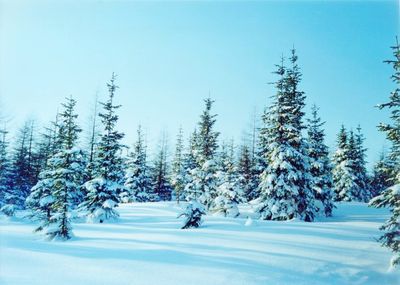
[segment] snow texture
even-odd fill
[[[0,215],[1,234],[0,239],[0,284],[11,285],[96,285],[101,284],[114,285],[146,285],[150,284],[181,285],[225,284],[234,285],[276,284],[287,285],[313,285],[338,284],[389,285],[400,284],[400,271],[387,272],[391,253],[374,240],[380,235],[378,228],[390,215],[386,209],[368,208],[365,204],[354,202],[339,204],[333,218],[322,218],[312,223],[297,221],[282,222],[254,220],[252,224],[245,225],[246,218],[227,218],[206,216],[203,225],[196,229],[180,230],[181,221],[175,218],[180,210],[174,202],[124,204],[120,206],[121,217],[118,223],[98,224],[73,223],[75,237],[67,242],[46,242],[32,232],[36,225],[20,218],[24,213],[18,211],[16,217],[10,218]],[[240,206],[241,213],[254,219],[249,206]]]

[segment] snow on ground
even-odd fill
[[[280,222],[263,221],[247,219],[249,207],[240,207],[244,214],[239,219],[207,216],[201,229],[180,230],[181,221],[176,219],[179,209],[173,202],[165,203],[138,203],[121,205],[119,209],[121,217],[118,223],[102,224],[74,223],[74,238],[66,242],[44,242],[39,235],[31,233],[35,225],[19,218],[0,217],[1,242],[0,253],[0,284],[5,285],[54,285],[111,285],[196,284],[201,285],[272,284],[308,285],[317,284],[362,284],[391,285],[400,284],[400,271],[387,272],[390,257],[390,253],[374,240],[380,235],[378,228],[388,216],[388,210],[368,208],[365,204],[357,203],[339,204],[334,218],[324,219],[314,223],[306,223],[298,221]]]

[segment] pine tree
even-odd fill
[[[31,121],[27,121],[19,131],[17,137],[11,160],[11,186],[6,203],[11,206],[12,204],[17,209],[25,209],[25,200],[29,194],[32,187],[36,182],[37,179],[36,174],[33,170],[34,169],[33,162],[33,124]]]
[[[153,190],[156,196],[158,201],[171,201],[172,188],[168,180],[168,175],[167,152],[167,145],[166,136],[164,133],[162,138],[158,153],[157,154],[155,160],[153,164],[152,173],[152,180]]]
[[[52,190],[54,187],[54,181],[53,177],[56,170],[53,157],[56,155],[61,148],[61,142],[59,134],[60,128],[60,113],[57,112],[55,121],[51,122],[51,126],[45,128],[45,132],[41,134],[41,138],[38,143],[38,162],[40,166],[40,171],[37,184],[31,188],[30,193],[25,202],[27,206],[31,211],[30,218],[34,220],[41,221],[49,220],[51,216],[51,206],[54,201]],[[44,227],[38,226],[37,231],[41,231]]]
[[[325,144],[324,140],[325,136],[323,128],[324,123],[318,115],[318,108],[313,104],[312,111],[312,117],[308,121],[308,131],[309,155],[311,159],[311,174],[313,177],[313,185],[314,195],[318,203],[316,203],[319,212],[322,213],[327,217],[332,216],[332,211],[334,207],[333,200],[333,194],[332,190],[333,186],[332,173],[332,168],[330,163],[328,147]]]
[[[383,150],[380,155],[379,160],[374,164],[373,168],[373,172],[370,180],[371,196],[375,197],[381,194],[387,188],[394,184],[395,180],[394,169],[395,167],[392,160],[388,156]]]
[[[96,146],[98,142],[100,133],[100,131],[98,123],[98,105],[99,105],[97,93],[96,95],[93,107],[93,112],[89,119],[90,123],[89,128],[89,132],[87,135],[87,164],[85,173],[86,177],[87,182],[88,181],[92,179],[94,175],[93,170],[94,172],[94,163],[96,151]]]
[[[144,202],[151,201],[155,200],[154,192],[151,186],[150,172],[147,165],[146,152],[146,145],[144,144],[142,131],[140,124],[137,131],[137,140],[134,146],[134,150],[128,156],[127,165],[127,169],[125,175],[125,190],[120,194],[122,195],[121,200],[124,202]]]
[[[185,187],[185,175],[183,151],[183,133],[182,128],[180,128],[177,137],[175,152],[174,157],[172,164],[171,183],[171,187],[172,185],[177,203],[178,205],[180,201],[185,199],[184,191]]]
[[[263,115],[264,126],[260,131],[260,149],[266,151],[263,155],[266,167],[260,177],[261,182],[259,187],[261,195],[256,211],[262,219],[273,220],[288,220],[296,217],[308,222],[313,221],[316,211],[314,203],[314,197],[312,189],[310,169],[310,161],[307,144],[301,133],[304,127],[302,122],[305,94],[297,89],[301,79],[301,73],[297,64],[297,57],[293,49],[290,59],[291,67],[286,69],[283,59],[281,65],[278,64],[276,74],[280,77],[275,84],[277,91],[272,105]]]
[[[255,199],[259,196],[258,189],[258,180],[256,167],[255,162],[252,158],[251,153],[249,147],[245,144],[243,144],[240,149],[238,164],[237,168],[239,188],[243,190],[243,195],[246,201],[250,201]]]
[[[16,204],[13,200],[13,194],[11,186],[11,167],[10,160],[7,153],[8,147],[8,142],[6,136],[8,132],[5,127],[0,130],[0,211],[9,216],[13,216],[16,209]]]
[[[84,168],[83,153],[80,149],[76,147],[77,143],[78,135],[81,130],[76,123],[77,116],[74,112],[76,102],[73,98],[68,98],[66,103],[62,105],[65,109],[60,115],[60,123],[58,131],[58,139],[60,143],[60,148],[55,155],[49,159],[49,169],[41,174],[42,180],[40,180],[36,186],[32,188],[32,193],[38,193],[40,188],[45,196],[40,197],[39,205],[41,208],[34,210],[39,210],[38,213],[41,224],[35,231],[43,231],[49,240],[57,239],[66,240],[72,238],[71,215],[71,203],[82,182],[82,173]],[[45,216],[39,211],[46,207],[47,211]]]
[[[182,168],[184,173],[183,182],[185,186],[184,191],[185,200],[190,201],[197,200],[201,195],[200,189],[197,188],[197,184],[194,181],[194,175],[191,175],[196,172],[199,167],[198,163],[196,159],[197,151],[197,130],[195,129],[193,133],[190,135],[188,147],[184,155],[182,164],[183,164]]]
[[[116,126],[118,119],[116,111],[120,106],[113,103],[115,92],[118,87],[115,84],[115,74],[113,73],[110,81],[107,85],[109,93],[109,97],[107,102],[101,104],[103,108],[103,112],[99,114],[103,127],[103,131],[96,148],[96,152],[94,160],[93,174],[93,178],[85,183],[87,194],[86,199],[80,206],[81,210],[86,211],[88,216],[89,221],[102,223],[107,220],[116,218],[120,215],[114,208],[118,206],[119,201],[118,196],[123,189],[124,170],[123,160],[121,157],[121,151],[123,146],[120,142],[124,135],[116,130]]]
[[[239,214],[238,204],[242,199],[241,194],[239,188],[239,183],[235,165],[234,162],[234,148],[232,143],[229,148],[223,144],[219,157],[218,170],[217,174],[218,184],[216,196],[212,210],[214,213],[223,215],[226,217],[237,217]]]
[[[181,213],[178,217],[184,216],[185,218],[183,225],[180,229],[197,228],[202,224],[203,220],[202,221],[202,216],[206,214],[205,210],[203,205],[194,200],[193,200],[188,203],[188,205],[183,213]]]
[[[199,131],[196,136],[195,151],[195,155],[197,167],[191,170],[192,181],[188,187],[192,189],[191,191],[195,193],[200,193],[200,197],[196,197],[200,203],[204,204],[208,210],[210,209],[216,196],[217,180],[215,175],[217,170],[216,164],[214,158],[218,147],[217,140],[219,133],[214,131],[215,119],[216,115],[212,115],[211,112],[212,104],[215,102],[209,98],[204,101],[206,106],[200,118],[199,127]]]
[[[359,201],[360,189],[357,183],[357,176],[355,172],[354,162],[357,156],[356,149],[356,145],[354,135],[352,131],[348,134],[344,126],[342,124],[337,140],[337,149],[333,157],[334,166],[333,171],[333,178],[335,194],[335,201]]]
[[[377,207],[386,207],[390,208],[392,214],[390,218],[382,225],[381,229],[385,232],[379,239],[382,245],[391,249],[394,254],[391,261],[391,266],[398,266],[400,263],[400,168],[399,170],[400,160],[400,46],[398,42],[396,42],[396,46],[392,47],[395,59],[386,61],[394,67],[394,73],[391,78],[395,82],[396,86],[395,90],[391,93],[389,102],[379,105],[379,108],[390,108],[392,124],[380,124],[379,129],[385,133],[388,140],[392,143],[392,147],[390,155],[390,159],[395,162],[397,175],[393,185],[385,190],[381,194],[370,201],[370,205]]]
[[[354,171],[355,175],[356,173],[357,178],[356,182],[359,187],[360,191],[359,196],[359,200],[366,202],[371,198],[371,190],[368,183],[368,176],[366,168],[366,153],[367,149],[363,145],[365,139],[361,131],[361,126],[359,125],[356,130],[355,137],[355,152]]]

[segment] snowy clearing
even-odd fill
[[[117,223],[101,224],[73,223],[75,238],[66,242],[49,242],[41,240],[41,236],[32,233],[34,225],[20,218],[0,218],[1,233],[0,284],[8,285],[23,284],[57,285],[142,284],[209,284],[213,285],[224,284],[361,284],[400,285],[400,271],[387,272],[391,254],[374,240],[380,234],[378,228],[388,216],[388,210],[369,208],[363,203],[338,204],[334,218],[324,219],[314,223],[308,223],[295,221],[283,222],[260,221],[247,219],[246,207],[241,207],[242,217],[237,219],[208,216],[200,229],[180,230],[181,220],[175,219],[180,208],[173,202],[161,203],[144,203],[124,204],[119,207],[121,218]]]

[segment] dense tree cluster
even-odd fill
[[[381,105],[392,109],[393,124],[379,126],[393,143],[390,153],[383,155],[374,167],[372,175],[368,175],[366,168],[366,151],[361,128],[347,130],[343,125],[337,137],[337,148],[331,156],[325,141],[324,123],[320,117],[316,106],[312,107],[310,117],[306,116],[306,95],[301,89],[302,74],[299,66],[296,52],[293,48],[288,59],[283,58],[276,68],[275,91],[270,105],[265,107],[260,128],[253,127],[250,136],[239,145],[219,141],[220,134],[215,127],[217,116],[213,111],[214,102],[210,97],[204,100],[205,107],[194,130],[190,133],[189,141],[185,144],[182,128],[178,133],[174,154],[170,158],[166,135],[162,139],[154,158],[150,161],[143,129],[139,126],[135,143],[129,150],[122,144],[123,134],[117,130],[119,104],[115,104],[115,97],[118,89],[114,73],[108,85],[108,99],[102,103],[96,104],[87,135],[87,144],[80,144],[81,128],[77,125],[76,100],[67,98],[55,120],[41,133],[32,121],[28,121],[20,130],[15,141],[11,144],[8,138],[8,131],[4,126],[0,131],[0,208],[3,213],[12,216],[17,209],[29,209],[31,218],[38,221],[37,231],[43,232],[49,239],[69,239],[72,235],[71,219],[85,217],[87,221],[101,223],[118,218],[118,203],[171,201],[183,202],[186,207],[182,215],[186,218],[182,228],[198,227],[201,223],[203,214],[216,214],[231,217],[240,216],[240,203],[249,203],[262,220],[283,220],[298,219],[310,222],[321,216],[333,216],[334,202],[357,201],[368,202],[373,196],[372,205],[393,207],[394,217],[382,228],[388,232],[380,240],[395,251],[399,248],[398,239],[399,187],[393,185],[399,182],[400,145],[399,140],[399,89],[392,93],[391,102]],[[396,69],[394,80],[399,83],[399,47],[395,51],[397,61],[390,61]]]

